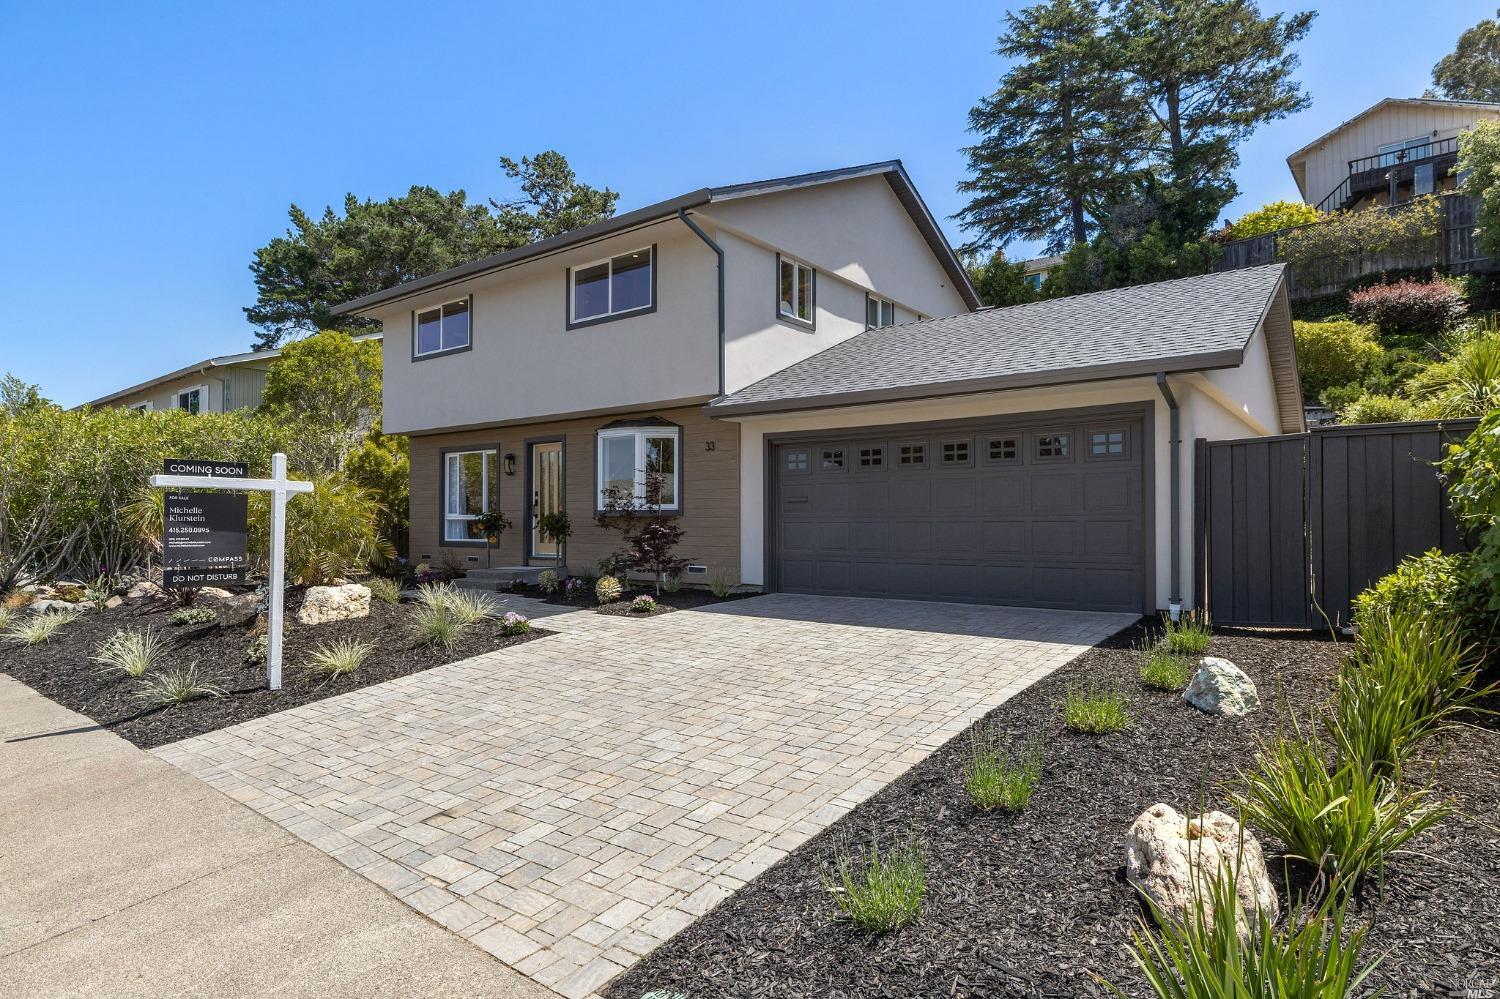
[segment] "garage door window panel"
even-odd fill
[[[824,447],[819,450],[819,468],[821,472],[836,473],[841,473],[846,470],[847,460],[847,449],[842,446],[836,447]]]
[[[885,468],[886,447],[882,444],[863,444],[854,449],[854,470],[866,472],[881,471]]]
[[[946,440],[941,442],[939,448],[939,467],[946,468],[955,468],[970,467],[972,463],[971,456],[972,451],[971,442],[968,438],[959,440]]]
[[[927,463],[927,444],[918,442],[900,444],[896,445],[897,467],[909,469],[925,468]]]
[[[1104,460],[1127,460],[1131,457],[1130,436],[1126,428],[1111,427],[1088,430],[1087,443],[1086,458],[1091,461]]]
[[[1010,435],[990,436],[985,439],[985,464],[1015,464],[1020,462],[1020,440],[1018,436]]]
[[[806,474],[810,471],[811,463],[811,450],[803,448],[784,450],[783,459],[783,471],[789,474],[797,475]]]
[[[1065,431],[1048,431],[1034,435],[1032,445],[1032,454],[1034,459],[1040,462],[1064,462],[1072,460],[1073,444],[1073,433]]]

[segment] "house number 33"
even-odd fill
[[[705,444],[705,450],[708,452],[712,452],[716,451],[716,441],[707,441]]]

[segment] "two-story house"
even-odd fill
[[[748,586],[791,591],[1142,610],[1166,605],[1190,566],[1191,516],[1173,501],[1192,465],[1185,439],[1281,432],[1302,428],[1284,280],[1279,266],[980,312],[966,273],[898,161],[698,191],[349,302],[342,311],[381,320],[385,334],[384,428],[411,437],[411,552],[415,560],[561,567],[559,550],[535,530],[539,513],[565,510],[575,530],[565,555],[573,569],[588,568],[620,543],[593,521],[612,486],[644,495],[648,467],[662,472],[661,509],[681,519],[690,584],[720,573]],[[474,519],[496,509],[516,525],[489,554]]]
[[[1500,104],[1423,98],[1406,99],[1386,98],[1289,155],[1286,161],[1304,201],[1324,212],[1397,204],[1425,194],[1442,193],[1454,190],[1459,134],[1481,121],[1500,119]]]

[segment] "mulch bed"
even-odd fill
[[[1123,837],[1136,815],[1160,800],[1188,810],[1227,807],[1226,785],[1251,757],[1256,737],[1271,736],[1290,711],[1303,720],[1330,693],[1341,646],[1320,638],[1264,632],[1220,632],[1208,653],[1232,659],[1255,679],[1266,708],[1242,720],[1201,714],[1174,694],[1141,687],[1131,646],[1143,637],[1139,626],[1119,634],[992,712],[983,722],[1015,740],[1042,739],[1046,761],[1042,783],[1027,811],[1017,816],[975,811],[964,794],[961,776],[970,736],[962,734],[664,945],[604,990],[609,999],[638,999],[652,989],[682,992],[692,999],[782,997],[1073,997],[1110,995],[1094,976],[1103,976],[1133,997],[1150,994],[1125,948],[1143,910],[1123,875]],[[1500,729],[1464,728],[1428,748],[1442,759],[1436,786],[1463,810],[1393,861],[1383,885],[1366,889],[1358,916],[1374,920],[1365,955],[1391,954],[1369,982],[1393,997],[1447,995],[1473,972],[1479,982],[1500,979],[1500,836],[1493,826],[1500,809]],[[921,919],[904,929],[873,939],[840,920],[823,883],[840,849],[862,850],[873,837],[885,844],[916,831],[927,851],[928,891]],[[1104,736],[1069,734],[1060,723],[1060,703],[1068,686],[1119,685],[1134,701],[1132,730]],[[1263,840],[1274,879],[1295,892],[1307,877],[1279,861],[1278,844]]]
[[[575,607],[579,609],[592,609],[601,614],[643,618],[658,616],[675,610],[694,609],[759,596],[759,592],[735,592],[721,598],[716,596],[709,590],[684,588],[674,592],[663,592],[658,595],[650,585],[644,585],[622,596],[620,600],[604,604],[596,603],[590,591],[586,601],[568,601],[560,592],[547,596],[534,587],[526,589],[525,594],[558,605]],[[659,606],[651,613],[639,613],[631,610],[631,601],[642,594],[652,596]]]
[[[266,689],[265,665],[245,662],[253,636],[249,626],[168,625],[169,612],[150,602],[132,603],[100,614],[89,612],[64,627],[48,642],[33,647],[0,643],[0,670],[57,702],[96,721],[141,748],[150,748],[551,634],[539,628],[520,636],[502,636],[498,622],[486,621],[471,627],[452,649],[416,644],[410,634],[413,604],[394,605],[372,600],[368,618],[303,626],[292,618],[301,595],[289,592],[283,655],[283,688],[275,692]],[[137,681],[90,661],[100,645],[118,629],[149,627],[173,638],[165,669],[196,665],[201,681],[227,691],[224,697],[210,697],[164,708],[142,709],[136,697]],[[339,638],[375,644],[373,652],[354,674],[328,680],[298,666],[313,648]]]

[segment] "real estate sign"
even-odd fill
[[[164,498],[163,551],[163,568],[228,569],[243,567],[246,563],[247,497],[244,493],[168,493]]]
[[[163,586],[167,588],[186,588],[219,587],[245,584],[247,577],[247,569],[243,568],[220,569],[208,568],[163,569]]]
[[[163,475],[184,475],[235,478],[247,478],[249,471],[247,463],[213,461],[168,458],[163,460]]]

